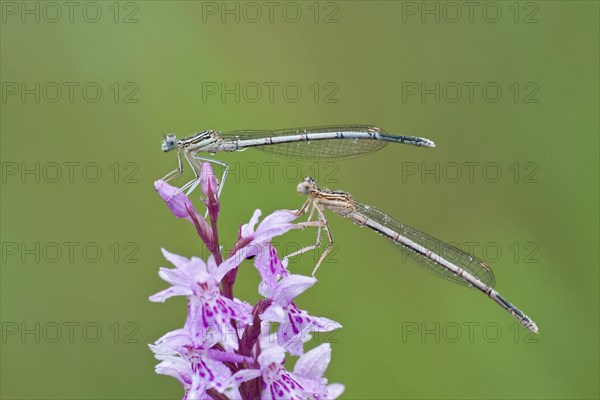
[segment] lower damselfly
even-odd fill
[[[180,176],[183,172],[183,159],[187,160],[196,178],[186,183],[180,190],[189,195],[199,183],[200,163],[209,162],[221,165],[224,169],[219,185],[219,196],[223,188],[228,173],[228,163],[200,156],[201,153],[214,154],[220,152],[233,152],[253,148],[282,157],[314,161],[329,161],[353,158],[379,150],[391,143],[396,143],[424,147],[435,147],[434,142],[422,137],[389,135],[379,128],[369,125],[340,125],[271,130],[249,130],[225,132],[210,130],[203,131],[179,140],[174,134],[167,134],[164,138],[161,149],[165,152],[177,150],[178,166],[162,179],[167,182]]]
[[[316,211],[318,222],[317,241],[313,244],[288,255],[288,258],[319,248],[321,240],[321,229],[327,233],[328,244],[318,261],[313,271],[313,276],[333,246],[333,239],[323,210],[328,210],[350,220],[358,226],[365,226],[385,237],[397,248],[419,265],[439,276],[459,284],[478,289],[509,313],[524,327],[537,334],[538,328],[535,322],[494,290],[495,278],[492,270],[487,263],[457,248],[396,220],[385,213],[370,206],[357,202],[348,193],[318,188],[315,179],[308,177],[296,187],[298,192],[309,197],[297,214],[302,215],[310,211],[307,222],[311,221]]]

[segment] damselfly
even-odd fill
[[[529,317],[501,296],[498,292],[494,290],[495,278],[491,268],[487,263],[457,248],[432,237],[416,229],[399,222],[386,214],[370,206],[362,204],[356,201],[347,193],[339,191],[332,191],[318,188],[314,179],[308,177],[297,186],[297,191],[302,194],[310,196],[298,212],[298,216],[307,213],[310,207],[308,221],[312,220],[315,210],[319,221],[316,243],[288,255],[287,258],[318,248],[321,240],[321,228],[326,231],[328,239],[328,245],[319,259],[313,271],[313,275],[332,248],[333,240],[323,210],[328,209],[360,226],[366,226],[390,240],[393,245],[399,249],[419,265],[441,277],[457,283],[478,289],[493,300],[516,319],[521,325],[534,333],[538,333],[538,327]]]
[[[316,161],[347,159],[370,153],[381,149],[389,143],[398,143],[426,147],[435,147],[434,141],[421,137],[388,135],[382,129],[368,125],[340,125],[274,130],[240,131],[222,132],[207,130],[186,138],[178,139],[172,134],[166,135],[162,144],[162,150],[166,152],[176,149],[178,154],[178,167],[163,178],[164,181],[169,181],[183,174],[183,158],[188,162],[195,175],[196,179],[187,182],[180,190],[188,190],[186,194],[190,194],[199,183],[200,162],[206,161],[221,165],[224,169],[219,185],[219,196],[224,185],[228,170],[228,163],[202,157],[198,153],[209,153],[241,151],[252,148],[283,157]]]

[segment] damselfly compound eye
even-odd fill
[[[175,135],[173,134],[167,134],[163,142],[161,147],[164,152],[170,151],[171,150],[177,147],[177,139]]]
[[[297,192],[301,194],[307,195],[310,194],[311,185],[308,182],[304,181],[297,185]]]

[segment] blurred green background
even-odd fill
[[[183,395],[176,380],[153,374],[155,361],[146,344],[182,325],[186,313],[183,298],[160,304],[149,303],[148,296],[166,287],[157,275],[158,267],[168,265],[159,252],[161,247],[186,256],[206,254],[190,223],[173,218],[152,187],[154,182],[176,166],[175,154],[160,152],[161,135],[171,131],[183,137],[199,130],[267,129],[341,123],[373,123],[390,133],[422,135],[436,140],[435,150],[392,145],[374,155],[344,162],[312,164],[277,158],[254,150],[216,156],[232,164],[232,173],[223,193],[220,233],[225,246],[231,246],[239,224],[246,223],[257,207],[266,214],[280,208],[298,208],[304,200],[294,190],[303,174],[316,175],[322,186],[344,190],[409,224],[485,258],[494,266],[498,290],[540,324],[540,335],[533,338],[496,305],[477,292],[445,282],[413,266],[379,236],[330,215],[337,251],[320,270],[318,284],[296,300],[301,309],[337,320],[345,327],[333,335],[318,335],[315,341],[332,341],[333,357],[326,375],[330,381],[346,383],[345,398],[447,398],[500,399],[599,398],[598,109],[598,2],[505,2],[450,3],[376,1],[242,3],[180,1],[92,2],[55,3],[2,1],[1,36],[2,265],[1,270],[1,397],[8,399],[164,399]],[[256,301],[257,273],[245,263],[235,288],[238,298]],[[314,232],[300,232],[276,239],[281,253],[314,239]],[[295,273],[309,274],[315,262],[310,254],[289,265]]]

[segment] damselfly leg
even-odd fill
[[[177,151],[177,156],[178,164],[177,168],[173,170],[167,174],[162,178],[163,181],[168,182],[179,177],[183,172],[183,165],[181,157],[180,150]]]
[[[196,155],[191,154],[186,158],[192,167],[196,176],[196,178],[188,182],[179,189],[179,192],[187,190],[186,195],[189,196],[198,185],[200,182],[200,176],[199,172],[201,168],[201,163],[206,162],[222,166],[224,169],[220,179],[218,179],[218,188],[217,197],[220,197],[223,188],[227,177],[229,167],[228,163],[222,161],[200,157]]]
[[[310,199],[309,199],[297,213],[299,216],[307,213],[309,207],[312,208],[305,224],[310,224],[316,210],[318,220],[316,225],[306,225],[309,226],[313,226],[317,227],[317,236],[314,244],[304,247],[285,256],[283,260],[290,260],[288,259],[320,248],[322,231],[325,230],[328,239],[328,243],[325,249],[319,258],[312,272],[312,276],[314,277],[318,269],[333,247],[333,238],[327,220],[318,204]]]

